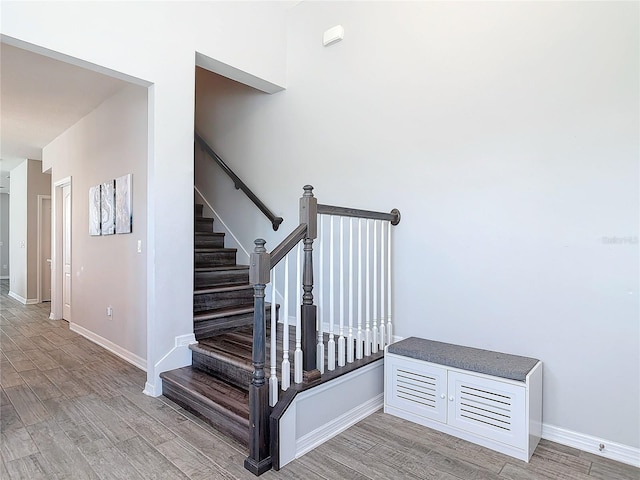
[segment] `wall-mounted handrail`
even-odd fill
[[[318,214],[333,215],[348,217],[361,218],[389,221],[394,226],[399,224],[401,217],[400,213],[398,209],[394,209],[389,213],[380,212],[335,206],[320,204],[318,204]]]
[[[283,221],[283,218],[275,215],[252,191],[230,168],[215,152],[197,132],[194,135],[195,140],[200,146],[222,169],[233,181],[235,188],[243,191],[247,196],[271,222],[273,230],[277,231],[280,225]]]

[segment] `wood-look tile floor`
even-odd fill
[[[3,280],[0,284],[0,368],[1,402],[0,479],[251,479],[255,477],[243,469],[245,449],[164,397],[152,398],[141,394],[146,374],[70,330],[66,322],[48,320],[49,304],[24,306],[7,296],[7,283]],[[499,479],[640,480],[639,469],[543,440],[529,464],[388,415],[378,412],[277,472],[271,471],[262,475],[263,479],[411,479],[476,480]]]

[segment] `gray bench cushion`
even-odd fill
[[[410,337],[396,343],[389,345],[387,352],[432,363],[514,380],[525,381],[527,375],[539,361],[537,359],[451,344],[414,337]]]

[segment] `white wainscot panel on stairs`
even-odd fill
[[[378,410],[383,406],[384,360],[380,359],[374,363],[314,388],[298,394],[282,418],[280,424],[280,467],[303,455]]]

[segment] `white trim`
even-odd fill
[[[8,291],[8,296],[16,300],[24,305],[30,305],[39,303],[37,299],[27,299],[19,295],[12,291]]]
[[[297,440],[296,445],[296,458],[298,458],[339,434],[368,416],[374,413],[383,407],[384,399],[384,394],[382,393],[368,401],[339,416],[332,421],[322,426]]]
[[[72,177],[68,176],[53,182],[52,195],[52,222],[51,251],[52,267],[51,284],[51,312],[50,319],[58,320],[63,318],[63,309],[62,286],[64,280],[63,275],[63,268],[61,268],[62,249],[62,232],[63,226],[61,225],[62,215],[62,189],[68,185],[72,188]]]
[[[97,334],[73,322],[69,322],[69,329],[79,334],[97,344],[126,361],[139,368],[144,371],[146,371],[146,360]]]
[[[194,333],[175,336],[174,347],[161,358],[153,367],[153,376],[155,383],[147,381],[143,393],[147,395],[156,397],[162,395],[162,382],[159,376],[160,373],[192,364],[192,353],[188,346],[197,342]]]
[[[640,449],[581,433],[572,431],[556,426],[542,423],[542,438],[551,441],[578,449],[589,453],[607,458],[640,468]],[[604,449],[599,451],[600,444],[604,444]]]
[[[42,303],[42,269],[41,265],[42,253],[42,233],[41,229],[42,219],[42,209],[44,200],[50,200],[52,211],[53,211],[52,199],[51,195],[37,195],[37,263],[36,267],[37,279],[37,297],[38,303]],[[52,238],[50,238],[51,243]]]
[[[194,184],[194,189],[199,196],[206,205],[213,213],[216,219],[221,223],[224,230],[234,239],[235,243],[239,246],[246,256],[247,258],[251,258],[249,252],[230,229],[221,217],[216,211],[210,204],[198,188]]]
[[[296,395],[280,419],[279,426],[279,464],[281,468],[290,462],[338,434],[379,409],[383,406],[384,366],[384,359],[381,358],[370,364]],[[343,403],[334,400],[337,399],[344,399]]]
[[[156,397],[160,396],[162,394],[161,381],[160,379],[159,381],[160,387],[158,391],[156,388],[157,387],[149,382],[145,382],[145,387],[143,391],[143,394],[148,395],[146,396]]]

